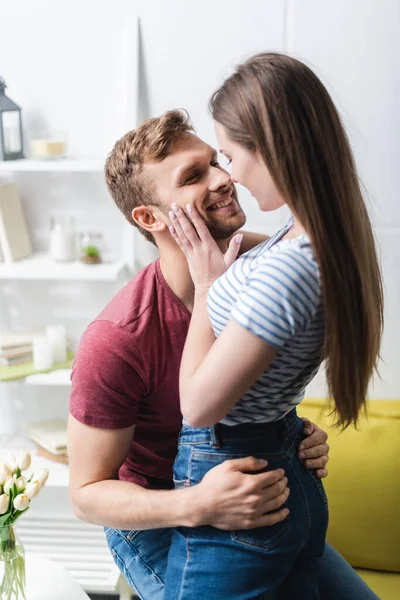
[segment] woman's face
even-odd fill
[[[231,174],[232,180],[246,187],[257,201],[262,211],[271,211],[283,206],[285,202],[274,183],[267,167],[258,151],[253,152],[230,139],[226,130],[219,122],[214,121],[216,135],[221,153],[225,155],[231,165]]]

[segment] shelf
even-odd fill
[[[63,280],[86,281],[116,281],[125,274],[129,275],[129,270],[126,264],[122,261],[111,263],[106,262],[95,265],[87,265],[79,261],[64,263],[58,263],[54,261],[46,254],[36,254],[28,258],[10,263],[0,263],[0,280]]]
[[[27,385],[48,386],[71,386],[71,382],[70,378],[71,374],[71,369],[59,369],[46,373],[41,373],[30,375],[25,378],[25,382]]]
[[[0,173],[3,172],[9,173],[14,172],[103,172],[105,161],[101,159],[76,159],[44,160],[22,159],[21,160],[7,161],[0,161]]]

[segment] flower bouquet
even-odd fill
[[[37,475],[25,476],[21,473],[30,467],[31,457],[29,453],[23,451],[16,460],[12,455],[6,463],[0,466],[0,600],[20,600],[25,599],[25,566],[24,549],[14,529],[15,522],[21,515],[29,509],[30,503],[44,485],[48,477],[48,469],[42,469]]]

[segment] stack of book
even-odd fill
[[[20,364],[34,360],[33,359],[33,337],[39,333],[35,332],[11,333],[0,333],[0,366],[11,366]]]
[[[55,419],[29,423],[26,426],[26,433],[34,442],[36,446],[38,455],[48,458],[57,462],[68,463],[67,450],[67,421],[63,419]]]

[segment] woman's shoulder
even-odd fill
[[[320,288],[320,271],[309,239],[307,235],[303,235],[296,238],[280,240],[276,243],[259,254],[255,270],[259,274],[272,274],[282,281],[284,279],[298,283],[305,282],[316,290]]]

